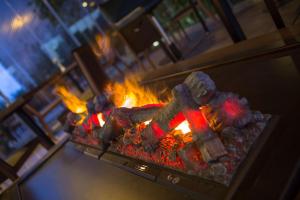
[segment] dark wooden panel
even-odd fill
[[[285,25],[283,20],[278,9],[274,0],[264,0],[265,4],[269,11],[275,25],[276,25],[277,29],[280,29],[285,28]]]
[[[246,37],[232,10],[229,4],[226,0],[222,1],[223,0],[213,0],[212,2],[219,16],[227,30],[229,34],[234,42],[239,42],[246,39]]]
[[[87,45],[81,47],[74,50],[73,54],[81,70],[85,76],[88,81],[91,88],[94,93],[94,94],[99,95],[106,85],[108,80],[108,78],[99,62],[97,58],[90,47]]]
[[[141,53],[142,52],[146,49],[152,46],[153,41],[160,41],[161,37],[160,33],[158,31],[154,26],[147,15],[142,15],[130,23],[119,30],[119,31],[126,40],[130,46],[133,51],[137,54]]]

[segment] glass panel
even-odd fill
[[[5,0],[0,2],[1,15],[0,22],[0,52],[1,74],[2,78],[0,79],[1,85],[5,86],[5,80],[9,80],[12,82],[13,88],[9,87],[9,91],[2,92],[10,101],[14,101],[17,97],[25,92],[27,92],[41,83],[45,81],[58,71],[58,68],[51,63],[52,58],[47,54],[48,52],[44,50],[43,45],[47,38],[51,38],[51,27],[47,27],[47,22],[39,19],[33,11],[33,9],[28,6],[29,1]]]
[[[256,0],[252,1],[246,0],[228,0],[229,4],[230,3],[234,13],[241,27],[247,38],[247,39],[257,37],[257,36],[276,31],[276,28],[271,17],[269,12],[266,7],[264,0]]]
[[[166,31],[168,32],[169,36],[179,49],[184,49],[183,54],[185,58],[189,58],[198,54],[220,48],[226,46],[231,45],[232,41],[227,32],[224,26],[217,16],[211,1],[209,0],[200,0],[194,1],[196,4],[197,11],[203,19],[209,30],[209,34],[205,31],[203,26],[200,22],[197,16],[191,6],[188,0],[164,0],[154,11],[155,15]]]
[[[24,146],[29,142],[36,137],[30,129],[22,121],[17,115],[14,115],[2,122],[0,129],[0,158],[4,160],[9,160],[12,164],[16,162],[16,160],[10,159],[13,155],[19,151],[21,151]]]
[[[283,19],[286,26],[294,26],[298,24],[299,26],[300,22],[300,1],[298,0],[278,0],[277,3],[277,5],[279,9],[279,11]]]
[[[5,69],[3,65],[0,62],[0,92],[1,92],[3,96],[5,96],[8,101],[11,102],[15,101],[17,97],[24,93],[25,91],[25,87],[14,78],[13,73],[14,71],[11,73],[9,73],[9,70],[13,70],[15,69],[12,67],[8,69]]]
[[[0,94],[0,110],[4,109],[5,108],[7,103],[6,102],[4,98],[4,94],[3,97],[1,93]]]

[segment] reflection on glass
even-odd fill
[[[300,1],[298,0],[286,0],[284,1],[278,1],[277,5],[280,13],[283,19],[286,26],[292,26],[299,25],[300,23]]]
[[[0,95],[0,111],[5,108],[7,103],[3,97],[1,93]]]
[[[0,92],[7,98],[9,102],[13,102],[14,101],[23,93],[24,93],[24,89],[22,85],[5,69],[1,62],[0,63]]]
[[[31,140],[35,138],[35,136],[29,128],[24,124],[22,122],[16,115],[13,115],[13,116],[4,121],[0,128],[0,158],[5,160],[9,159],[12,155],[18,151],[31,141]]]

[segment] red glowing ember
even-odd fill
[[[169,127],[171,130],[178,126],[180,124],[185,120],[185,115],[184,117],[183,112],[181,112],[177,114],[169,123]]]
[[[232,98],[228,99],[224,102],[223,107],[224,110],[228,116],[228,117],[232,118],[236,118],[242,115],[244,111],[243,110],[243,109],[238,100],[239,99],[235,99]]]
[[[154,123],[152,123],[152,128],[157,139],[158,138],[162,138],[165,134],[165,133],[161,128],[159,125],[160,124]]]
[[[188,120],[190,123],[192,129],[196,132],[202,132],[206,131],[208,127],[208,123],[205,117],[201,111],[202,110],[190,110],[186,111],[186,116]]]

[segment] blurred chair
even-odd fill
[[[197,6],[200,5],[201,9],[202,9],[206,7],[202,4],[201,0],[196,1],[192,0],[188,0],[188,4],[182,9],[179,11],[173,16],[172,15],[171,21],[173,21],[180,24],[180,20],[191,13],[194,13],[196,17],[201,24],[205,32],[209,32],[209,30],[206,23],[202,17],[199,13],[197,9]],[[207,11],[209,10],[205,9],[206,12],[204,13],[209,12]]]
[[[103,64],[102,66],[100,62],[96,55],[91,48],[87,45],[84,45],[80,47],[73,50],[73,55],[81,70],[88,82],[90,87],[95,95],[100,95],[105,88],[109,80],[109,79],[104,70]]]
[[[101,63],[101,65],[104,65],[104,68],[110,67],[114,67],[118,72],[119,74],[124,75],[124,71],[118,66],[121,64],[125,66],[125,71],[130,69],[130,68],[129,64],[125,61],[118,51],[118,49],[114,46],[112,37],[113,38],[112,34],[106,33],[106,35],[100,35],[100,34],[96,36],[96,40],[99,51],[99,53],[96,53],[96,54],[99,59]]]
[[[47,133],[50,138],[55,140],[54,133],[59,128],[57,119],[67,111],[64,108],[62,100],[55,94],[54,90],[56,84],[60,83],[70,85],[78,91],[78,93],[83,93],[85,90],[81,85],[82,80],[77,78],[75,79],[71,73],[76,72],[77,67],[78,67],[76,63],[73,63],[67,67],[64,72],[58,74],[48,81],[36,92],[34,96],[29,103],[24,106],[24,111],[33,116],[38,123],[41,128]]]
[[[124,7],[120,6],[123,4],[118,1],[114,0],[109,0],[104,3],[100,4],[100,9],[113,28],[121,39],[130,49],[139,65],[146,69],[141,61],[141,57],[144,56],[154,70],[156,68],[156,64],[150,58],[149,54],[154,42],[159,42],[165,54],[169,57],[171,61],[175,62],[181,58],[181,54],[175,45],[170,43],[168,38],[164,31],[152,15],[148,14],[147,5],[146,7],[147,1],[135,1],[129,6],[124,4]],[[157,1],[156,4],[149,7],[153,8],[161,1]]]
[[[300,16],[300,4],[297,9],[295,18],[293,20],[292,24],[296,24],[296,23]]]

